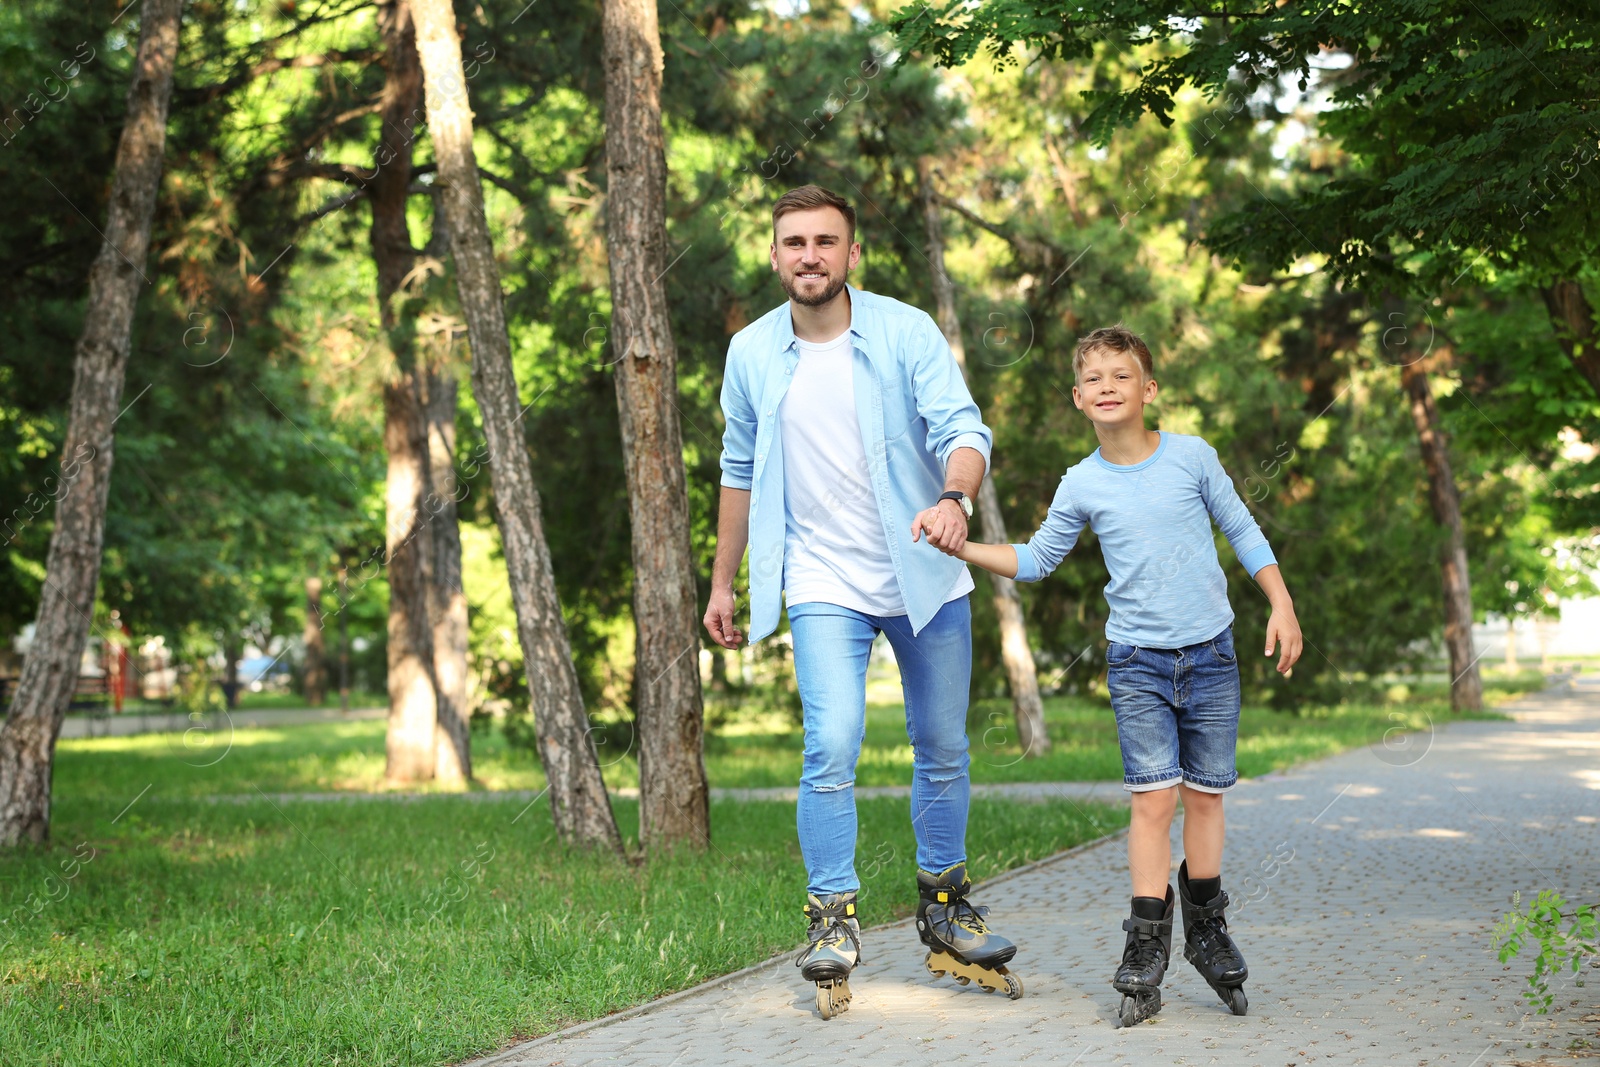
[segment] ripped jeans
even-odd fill
[[[886,634],[900,668],[913,765],[911,811],[919,868],[937,873],[966,860],[965,835],[969,804],[969,758],[966,724],[971,666],[971,615],[967,596],[947,603],[919,634],[913,635],[907,616],[878,617],[831,604],[809,603],[789,607],[797,681],[804,712],[804,752],[797,807],[799,842],[808,873],[809,891],[819,895],[857,890],[861,886],[854,866],[857,832],[854,780],[865,729],[865,683],[870,650],[879,631]]]

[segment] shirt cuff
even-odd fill
[[[722,474],[720,484],[725,487],[748,491],[752,489],[753,479],[750,475],[741,476],[725,469]]]
[[[944,458],[946,463],[956,449],[964,447],[971,448],[980,452],[984,459],[986,473],[990,465],[991,451],[991,443],[986,435],[976,432],[966,432],[954,437]]]
[[[1011,545],[1017,557],[1017,573],[1014,580],[1024,582],[1038,582],[1042,577],[1039,566],[1027,544],[1015,543]]]
[[[1277,563],[1275,556],[1268,544],[1264,543],[1250,550],[1240,557],[1240,561],[1252,578],[1263,568]]]

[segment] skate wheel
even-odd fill
[[[1160,1011],[1162,1006],[1159,989],[1154,989],[1147,995],[1125,995],[1120,1005],[1119,1016],[1121,1026],[1130,1027],[1151,1018]]]
[[[959,975],[953,975],[954,979],[959,985],[964,986],[970,984],[971,980],[968,976],[957,974]]]
[[[1007,971],[1003,973],[1006,994],[1009,999],[1016,1000],[1021,999],[1024,993],[1023,984],[1017,976]]]
[[[818,982],[816,1000],[818,1012],[825,1021],[845,1012],[852,997],[847,980],[842,979],[832,982]]]
[[[1248,1003],[1246,995],[1242,987],[1236,987],[1228,990],[1224,999],[1234,1016],[1246,1016],[1248,1009]]]

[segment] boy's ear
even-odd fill
[[[1154,400],[1158,392],[1158,385],[1156,379],[1150,378],[1145,382],[1144,401],[1147,405]]]
[[[1075,406],[1080,411],[1084,410],[1084,407],[1079,388],[1075,383],[1072,389],[1072,399]]]

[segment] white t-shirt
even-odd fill
[[[787,519],[783,578],[786,603],[821,602],[835,604],[875,616],[905,615],[907,611],[899,588],[878,506],[874,497],[867,458],[856,410],[851,339],[848,331],[823,344],[796,339],[800,358],[780,409]],[[946,599],[955,599],[975,589],[970,573],[965,571]]]

